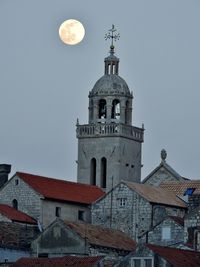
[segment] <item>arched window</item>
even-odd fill
[[[15,198],[14,200],[13,198],[12,205],[14,209],[18,210],[18,202]]]
[[[106,100],[102,99],[99,101],[99,117],[100,119],[105,118],[106,118],[106,114],[107,116],[106,111]]]
[[[111,118],[116,119],[120,119],[120,101],[118,99],[114,99],[112,105],[112,113]]]
[[[106,188],[107,172],[107,160],[104,156],[101,160],[101,182],[100,184],[102,188]]]
[[[90,164],[90,184],[92,185],[96,185],[96,159],[94,158],[92,158]]]
[[[129,102],[127,99],[126,103],[125,114],[125,124],[129,123]]]

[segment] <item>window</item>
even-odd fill
[[[19,180],[17,179],[15,179],[15,185],[18,185],[19,184]]]
[[[117,200],[120,207],[122,207],[126,206],[127,198],[118,198]]]
[[[15,198],[12,202],[12,205],[14,209],[18,210],[18,202]]]
[[[131,259],[131,267],[153,267],[154,263],[154,259],[150,257],[140,258],[142,257],[138,258],[140,257],[135,257]]]
[[[92,158],[90,164],[90,184],[92,185],[96,185],[96,159],[94,158]]]
[[[184,196],[188,196],[186,195],[190,196],[194,194],[193,193],[195,190],[195,188],[187,188],[185,192],[184,191]]]
[[[106,188],[107,173],[107,161],[105,157],[104,156],[101,160],[101,186],[102,188]]]
[[[78,220],[84,221],[84,214],[85,212],[81,210],[78,210]]]
[[[56,207],[55,210],[55,215],[56,217],[60,217],[61,215],[61,207]]]
[[[163,226],[162,229],[162,240],[170,240],[171,238],[171,230],[170,226]]]

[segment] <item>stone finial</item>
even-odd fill
[[[76,126],[77,125],[79,125],[79,119],[77,118]]]
[[[167,153],[165,149],[162,149],[161,152],[161,160],[165,162],[167,157]]]

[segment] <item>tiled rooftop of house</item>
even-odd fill
[[[187,180],[189,181],[179,182],[174,181],[162,182],[160,185],[161,188],[168,190],[175,193],[177,195],[184,195],[184,194],[188,188],[193,188],[195,189],[193,193],[194,194],[200,194],[200,180]]]
[[[180,207],[185,208],[187,207],[185,203],[177,197],[176,196],[174,193],[170,192],[169,191],[159,187],[150,186],[150,185],[136,183],[128,182],[124,182],[129,188],[135,191],[141,196],[147,200],[152,203],[164,204],[165,205]]]
[[[200,265],[200,252],[196,252],[188,250],[185,250],[173,248],[159,246],[148,244],[146,246],[159,256],[163,258],[174,267],[199,267]]]
[[[14,209],[14,208],[4,204],[0,204],[0,214],[6,217],[12,221],[24,223],[29,224],[35,224],[37,223],[33,218],[26,214],[18,210]]]
[[[63,256],[65,257],[47,258],[22,258],[15,262],[14,264],[10,265],[10,267],[55,267],[90,267],[97,266],[98,262],[99,262],[104,258],[99,256],[95,257],[85,257],[67,256]]]
[[[3,247],[20,249],[23,248],[28,248],[30,247],[30,243],[39,233],[38,227],[37,226],[21,224],[17,223],[9,222],[0,222],[0,246]]]
[[[102,247],[107,247],[117,249],[119,250],[130,251],[134,250],[136,246],[136,242],[128,236],[122,232],[121,231],[102,227],[102,226],[83,223],[79,223],[64,221],[65,224],[77,233],[83,238],[86,238],[87,240],[90,244]]]
[[[45,177],[26,173],[18,172],[15,174],[19,177],[36,191],[42,195],[46,198],[57,200],[72,202],[75,202],[85,204],[90,204],[105,194],[103,190],[96,186],[72,182],[50,178]]]

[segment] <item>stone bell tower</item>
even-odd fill
[[[105,67],[104,75],[96,82],[93,88],[89,93],[89,119],[88,124],[81,125],[77,121],[78,155],[78,167],[77,178],[78,182],[87,184],[96,185],[109,190],[122,180],[136,182],[140,182],[141,176],[141,145],[143,141],[143,135],[144,129],[132,126],[132,102],[133,96],[126,82],[119,75],[119,59],[115,55],[113,40],[119,39],[119,34],[117,34],[113,24],[112,28],[106,36],[106,39],[111,39],[110,55],[104,59]]]

